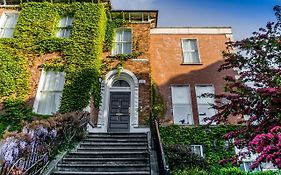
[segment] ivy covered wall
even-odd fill
[[[0,97],[2,101],[7,98],[20,96],[27,97],[29,92],[30,70],[28,69],[32,63],[39,59],[41,55],[54,52],[60,52],[60,57],[49,61],[41,65],[47,69],[62,70],[66,71],[66,81],[62,99],[61,111],[65,112],[82,109],[89,104],[90,97],[91,93],[95,95],[97,102],[99,97],[95,92],[99,92],[99,84],[97,80],[99,76],[99,71],[101,63],[100,59],[105,35],[105,30],[107,21],[106,10],[103,4],[85,3],[59,4],[45,3],[23,3],[19,9],[20,13],[13,38],[5,39],[0,39],[1,65],[0,63],[1,70],[7,70],[0,72],[4,78],[0,82]],[[60,18],[67,15],[73,16],[74,20],[70,38],[56,38],[56,28]]]
[[[235,154],[233,146],[229,144],[227,144],[223,138],[223,135],[233,130],[236,126],[231,125],[209,126],[187,127],[176,125],[169,126],[160,128],[161,137],[165,145],[185,145],[187,148],[191,145],[203,145],[203,151],[204,157],[212,168],[220,168],[219,161],[225,158],[229,158]]]

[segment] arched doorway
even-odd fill
[[[130,132],[134,127],[138,125],[138,81],[135,75],[131,72],[124,69],[119,72],[116,70],[111,71],[106,75],[105,79],[102,83],[101,93],[102,97],[102,103],[100,107],[99,115],[98,120],[98,124],[104,132]]]

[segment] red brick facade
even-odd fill
[[[164,100],[166,107],[165,120],[170,123],[173,121],[171,93],[171,85],[190,85],[191,97],[194,124],[199,125],[198,112],[195,91],[195,85],[206,84],[214,85],[215,93],[223,93],[224,82],[223,77],[227,74],[232,74],[235,72],[218,72],[218,67],[223,63],[222,52],[226,50],[225,42],[230,41],[229,35],[223,34],[172,34],[151,34],[151,46],[150,46],[152,78],[159,88]],[[182,39],[197,39],[199,55],[202,64],[182,64],[183,60],[182,43],[181,44]]]

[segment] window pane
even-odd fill
[[[195,40],[189,40],[189,50],[197,50],[197,41]]]
[[[62,37],[66,38],[69,38],[70,36],[70,29],[65,29],[64,32],[64,36]]]
[[[190,55],[191,59],[190,57],[191,63],[200,63],[199,58],[198,52],[196,51],[192,52],[190,52]]]
[[[73,22],[73,17],[69,17],[68,15],[66,23],[66,27],[71,27]]]
[[[60,38],[62,38],[64,35],[64,29],[58,29],[56,36]]]
[[[191,105],[186,104],[184,105],[173,105],[173,113],[174,123],[177,124],[193,124],[192,116],[192,112]]]
[[[116,30],[116,37],[115,35],[116,39],[116,42],[121,41],[122,41],[122,30]]]
[[[205,93],[209,93],[213,94],[214,93],[214,89],[213,86],[196,86],[195,90],[196,88],[197,103],[200,104],[212,104],[214,103],[214,99],[209,97],[201,97],[201,95]]]
[[[173,86],[171,87],[172,89],[172,103],[175,104],[189,104],[191,103],[190,98],[190,88],[187,86]]]
[[[198,104],[198,108],[199,120],[199,124],[206,124],[209,122],[205,122],[204,119],[204,118],[209,117],[213,117],[211,116],[215,115],[215,111],[212,107],[211,109],[211,106],[207,104],[203,105],[202,104]]]
[[[8,28],[4,29],[3,30],[2,37],[7,38],[12,38],[13,36],[14,29]]]
[[[131,43],[123,43],[123,53],[130,54],[131,52]]]
[[[124,30],[123,37],[123,41],[131,42],[132,39],[131,32],[130,30]]]
[[[59,22],[58,28],[59,27],[66,27],[67,25],[66,26],[67,22],[67,17],[62,17]]]
[[[115,50],[114,49],[113,54],[121,54],[122,52],[122,43],[116,43]]]

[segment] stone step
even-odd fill
[[[120,147],[112,148],[111,146],[110,150],[108,147],[97,147],[99,148],[93,147],[79,147],[81,148],[77,148],[77,152],[98,152],[98,151],[102,152],[106,151],[111,152],[117,151],[122,152],[129,152],[142,151],[146,151],[147,149],[147,147]]]
[[[150,175],[150,171],[142,171],[126,172],[72,172],[60,171],[56,171],[51,174],[53,175]]]
[[[109,138],[87,138],[82,141],[84,142],[147,142],[147,138],[111,138],[107,137]]]
[[[95,142],[82,142],[81,141],[80,146],[147,146],[147,143],[139,142],[141,143],[132,143],[128,142],[124,143],[120,142],[111,143]]]
[[[99,145],[85,144],[87,145],[83,144],[85,145],[79,145],[78,149],[79,148],[83,148],[88,149],[88,148],[101,149],[117,149],[115,150],[122,149],[148,149],[148,145],[147,144],[145,145]]]
[[[62,159],[62,162],[69,163],[76,163],[93,164],[103,164],[110,163],[121,164],[130,163],[134,164],[139,163],[149,163],[149,158],[144,158],[146,157],[140,158],[142,157],[138,158],[133,157],[131,158],[68,158],[66,157]]]
[[[118,157],[123,158],[140,157],[147,157],[149,156],[148,151],[136,151],[132,152],[132,151],[127,152],[111,151],[99,151],[91,152],[87,151],[87,152],[82,151],[80,152],[70,152],[65,156],[68,157],[76,157],[95,158],[99,158],[97,157],[104,158],[114,158]]]
[[[148,164],[101,164],[97,165],[93,164],[79,164],[75,163],[77,164],[58,164],[58,166],[57,166],[59,171],[74,171],[93,172],[118,172],[139,171],[150,171],[150,168]]]
[[[87,133],[89,134],[86,136],[90,137],[108,137],[112,138],[119,137],[134,137],[132,138],[140,137],[145,138],[143,137],[147,138],[147,134],[145,133]]]

